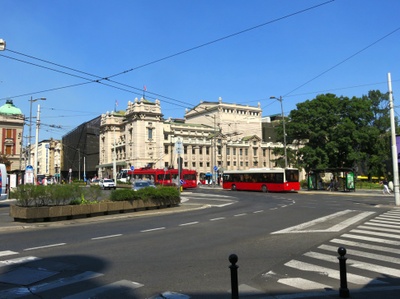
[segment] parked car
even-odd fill
[[[99,181],[99,185],[101,189],[114,189],[115,191],[116,187],[116,186],[113,180],[111,179],[102,179]]]
[[[90,183],[90,185],[99,185],[100,180],[98,179],[92,179]]]
[[[152,182],[144,180],[137,180],[136,182],[135,180],[132,186],[132,189],[135,191],[145,188],[151,187],[149,188],[155,188],[155,186]]]

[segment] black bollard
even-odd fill
[[[347,250],[343,247],[339,247],[338,250],[339,258],[338,256],[339,261],[340,271],[340,283],[339,296],[342,298],[346,298],[350,297],[349,290],[347,286],[347,277],[346,262],[347,258],[345,257],[346,251]]]
[[[229,256],[229,260],[231,264],[230,266],[229,266],[231,274],[231,294],[232,294],[231,298],[233,299],[237,299],[239,298],[238,287],[238,275],[237,270],[239,266],[236,265],[238,258],[236,254],[232,254]]]

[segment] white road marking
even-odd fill
[[[342,246],[345,245],[368,249],[380,251],[385,252],[394,253],[394,249],[389,247],[382,246],[369,244],[360,242],[356,242],[342,239],[333,239],[329,242],[336,243]]]
[[[304,290],[324,289],[328,288],[332,288],[333,287],[323,284],[322,284],[305,279],[301,278],[282,278],[284,279],[279,279],[278,282],[279,283],[289,286],[299,289]]]
[[[399,246],[400,244],[400,242],[399,241],[395,241],[379,238],[363,236],[359,235],[351,234],[344,234],[340,237],[355,239],[359,240],[375,242],[380,243],[394,245]]]
[[[0,256],[6,256],[11,255],[18,254],[18,252],[13,252],[15,251],[6,250],[8,251],[0,251]]]
[[[233,216],[235,217],[239,217],[247,215],[246,213],[240,213],[242,214],[237,214]]]
[[[272,234],[291,233],[301,233],[324,232],[336,232],[341,230],[367,217],[376,212],[361,212],[357,215],[342,221],[338,224],[326,229],[319,229],[311,230],[306,229],[318,224],[326,222],[330,220],[356,211],[350,210],[345,210],[323,217],[291,227],[278,231],[272,233]]]
[[[387,237],[396,239],[400,239],[400,235],[388,234],[390,233],[375,232],[363,230],[358,229],[354,229],[349,232],[351,233],[355,233],[371,235],[376,236],[383,237]]]
[[[40,260],[40,258],[32,256],[26,256],[28,257],[23,257],[12,259],[1,261],[0,262],[0,267],[2,267],[17,264],[21,264],[37,260]],[[0,298],[2,298],[1,295]]]
[[[255,214],[257,213],[261,213],[265,211],[263,210],[259,210],[257,211],[252,212]]]
[[[123,235],[121,234],[113,234],[115,235],[111,235],[96,237],[90,239],[93,240],[98,240],[112,238],[118,237]]]
[[[194,222],[185,223],[181,224],[178,225],[180,226],[187,226],[196,224],[200,223],[198,221],[194,221]]]
[[[65,277],[48,283],[44,283],[35,285],[28,287],[18,287],[1,291],[0,292],[0,298],[5,298],[9,299],[20,298],[21,296],[25,296],[31,294],[35,295],[35,294],[57,288],[65,286],[79,282],[97,277],[104,274],[88,271],[71,277]]]
[[[142,232],[151,232],[161,230],[167,229],[164,227],[159,227],[157,228],[150,229],[139,231]]]
[[[369,226],[375,226],[382,227],[391,228],[395,228],[399,229],[399,225],[395,224],[395,225],[388,224],[384,224],[371,222],[366,222],[365,224]]]
[[[400,234],[400,228],[398,229],[383,228],[379,227],[372,226],[366,225],[361,225],[356,228],[371,230],[377,231],[381,231],[390,233],[396,233]]]
[[[58,243],[56,244],[52,244],[41,246],[29,248],[24,249],[24,251],[28,251],[40,249],[50,248],[52,247],[63,246],[67,244],[65,243]]]
[[[97,298],[100,294],[100,298],[103,293],[110,292],[114,290],[127,289],[135,289],[143,286],[143,284],[126,280],[122,280],[109,284],[96,288],[95,288],[79,293],[69,296],[62,298],[65,299],[78,299]]]
[[[219,218],[213,218],[209,220],[211,221],[217,221],[227,219],[224,217],[217,217]]]
[[[369,252],[351,249],[351,250],[346,251],[352,256],[358,256],[376,260],[393,263],[396,264],[400,264],[400,258],[397,258],[380,254],[369,253]],[[322,245],[318,247],[319,249],[326,250],[332,252],[337,252],[337,248],[333,246],[327,245]]]
[[[286,266],[304,271],[312,272],[332,278],[340,281],[340,273],[338,270],[334,270],[329,268],[319,266],[295,260],[292,260],[285,264]],[[384,282],[363,276],[358,275],[350,273],[347,273],[348,282],[361,285],[374,284],[384,284]]]

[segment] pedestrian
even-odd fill
[[[390,195],[391,194],[390,190],[388,186],[388,182],[386,178],[384,180],[379,183],[382,185],[383,185],[383,194],[387,194],[386,193]]]

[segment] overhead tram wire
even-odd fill
[[[57,64],[46,61],[32,56],[26,55],[16,51],[7,50],[16,54],[24,55],[33,59],[37,59],[43,62],[50,63],[70,70],[99,78],[96,80],[92,80],[82,77],[82,79],[89,80],[90,82],[64,87],[50,89],[45,91],[52,91],[60,89],[68,88],[85,84],[94,83],[101,83],[109,87],[118,88],[112,85],[108,85],[100,82],[106,80],[113,83],[117,84],[121,84],[127,87],[135,89],[142,91],[142,89],[135,88],[135,87],[116,82],[109,79],[117,76],[128,73],[135,70],[160,62],[204,47],[253,30],[285,19],[294,16],[317,8],[335,1],[336,0],[331,0],[303,9],[298,11],[275,19],[240,31],[214,40],[170,55],[164,57],[153,61],[107,77],[102,77],[91,74]],[[185,108],[189,104],[178,100],[162,96],[163,98],[175,100],[175,103],[169,103],[175,105],[184,107],[180,105],[176,105],[176,101],[186,104]],[[29,93],[29,95],[35,94],[40,92],[32,92],[34,93]],[[1,56],[14,59],[4,55],[0,55]],[[64,73],[70,75],[70,74],[63,72],[59,71],[57,72]],[[151,94],[151,92],[147,92],[147,94]],[[22,96],[27,96],[25,95],[19,95]],[[130,91],[128,92],[135,93]]]
[[[102,77],[84,72],[71,68],[54,63],[38,58],[20,53],[12,50],[12,52],[29,57],[29,58],[38,60],[46,63],[51,64],[71,70],[77,72],[92,76],[99,79],[91,79],[80,76],[56,69],[41,65],[31,62],[0,54],[0,56],[20,62],[32,65],[37,67],[42,68],[74,77],[89,81],[87,82],[79,83],[71,85],[33,92],[28,93],[14,96],[11,98],[16,98],[26,96],[47,92],[59,90],[67,88],[79,86],[92,83],[97,83],[102,85],[131,93],[138,95],[142,95],[142,89],[134,87],[130,85],[121,83],[116,81],[110,80],[105,79]],[[146,94],[162,97],[164,102],[171,104],[182,107],[182,108],[186,108],[188,103],[172,98],[158,94],[147,91]],[[138,90],[137,92],[116,86],[103,82],[103,80],[133,89]],[[175,102],[170,102],[163,99],[168,99]],[[176,103],[177,102],[184,104],[184,106]],[[157,99],[154,97],[148,97],[152,99]]]
[[[339,66],[356,56],[366,50],[398,31],[400,30],[400,26],[394,30],[390,32],[382,37],[363,48],[345,59],[329,68],[316,76],[297,87],[283,96],[284,97],[286,97],[295,91],[320,77]]]

